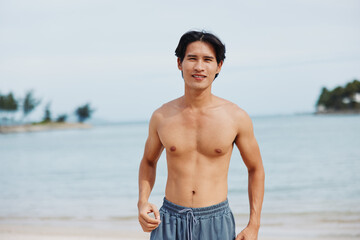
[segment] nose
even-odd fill
[[[204,66],[203,61],[200,60],[196,62],[194,69],[199,72],[204,70]]]

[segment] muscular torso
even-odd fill
[[[237,134],[236,122],[232,114],[234,105],[222,99],[216,98],[215,104],[201,110],[182,107],[178,100],[173,101],[162,107],[162,119],[159,124],[157,130],[160,140],[166,151],[167,164],[168,168],[168,176],[165,195],[168,200],[176,204],[188,207],[203,207],[212,205],[224,201],[227,197],[227,181],[228,169],[234,141]]]

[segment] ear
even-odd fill
[[[180,58],[177,58],[177,61],[178,69],[182,71],[182,64]]]
[[[218,64],[217,68],[217,72],[215,73],[220,73],[223,63],[223,61],[222,61]]]

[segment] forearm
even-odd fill
[[[262,166],[260,168],[260,166],[255,169],[251,170],[249,170],[248,189],[249,196],[250,212],[250,216],[249,225],[259,228],[260,226],[260,222],[261,212],[264,194],[264,187],[265,175],[264,170]]]
[[[156,174],[156,163],[152,163],[148,161],[144,158],[141,162],[139,170],[139,195],[138,204],[142,202],[147,202],[155,182]]]

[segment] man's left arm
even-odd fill
[[[247,226],[242,232],[238,234],[236,240],[257,240],[258,233],[260,226],[260,219],[263,200],[264,192],[264,186],[265,176],[264,169],[258,144],[254,135],[253,127],[252,122],[250,118],[245,112],[241,112],[239,120],[238,133],[236,138],[235,143],[239,150],[243,160],[248,170],[248,189],[250,209],[250,217],[249,222]]]

